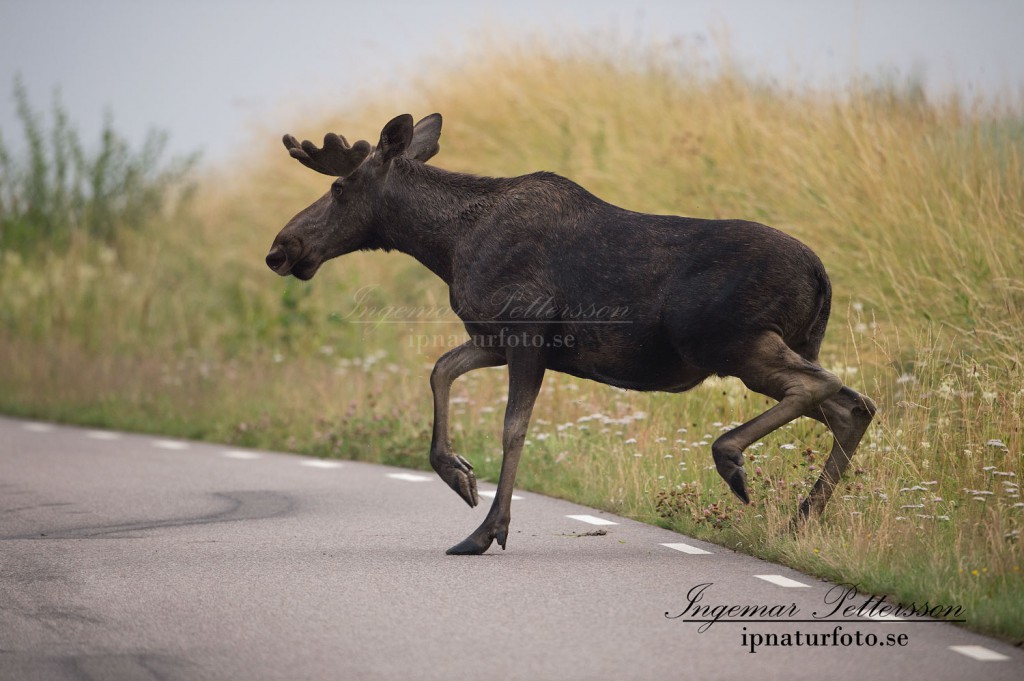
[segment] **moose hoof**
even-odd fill
[[[800,505],[797,513],[794,518],[794,522],[798,522],[802,525],[810,520],[819,517],[822,513],[826,502],[812,494],[803,500]]]
[[[797,515],[796,514],[795,520],[806,521],[809,517],[811,513],[811,498],[809,497],[801,502]]]
[[[731,475],[726,480],[733,493],[745,504],[751,504],[746,485],[746,478],[745,471],[741,468],[737,467]]]
[[[477,481],[471,464],[463,457],[459,455],[443,455],[432,461],[432,464],[439,476],[471,507],[475,507],[479,502],[477,487]]]
[[[446,552],[447,555],[480,555],[487,551],[492,542],[491,538],[484,539],[473,536],[472,535],[458,544],[450,548]]]
[[[488,519],[466,539],[446,551],[447,555],[478,555],[486,552],[495,539],[504,551],[508,535],[508,521],[495,521]]]
[[[814,518],[819,517],[823,509],[823,503],[811,496],[802,501],[796,514],[790,522],[790,528],[791,532],[796,533],[800,531]]]

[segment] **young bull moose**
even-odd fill
[[[299,163],[335,179],[329,192],[298,214],[279,232],[265,261],[274,272],[308,281],[326,260],[357,250],[397,250],[412,256],[449,284],[451,306],[462,320],[471,340],[441,356],[430,375],[435,414],[429,459],[436,473],[472,507],[479,502],[472,464],[452,451],[448,433],[449,393],[454,379],[477,368],[508,365],[509,385],[503,435],[503,456],[497,493],[486,519],[468,538],[448,550],[448,554],[481,554],[496,540],[505,549],[516,472],[535,400],[548,369],[631,390],[681,392],[693,388],[712,375],[738,377],[749,389],[779,401],[763,413],[719,437],[711,446],[716,469],[739,499],[749,504],[743,453],[753,442],[802,415],[824,422],[835,441],[821,475],[798,510],[797,521],[823,510],[873,417],[875,406],[819,365],[817,358],[830,311],[831,287],[821,261],[805,245],[773,228],[741,220],[712,220],[636,213],[605,203],[568,179],[546,172],[511,178],[489,178],[445,171],[425,164],[438,152],[442,117],[435,113],[414,124],[411,115],[397,116],[384,127],[376,147],[328,133],[321,148],[285,135],[284,144]]]

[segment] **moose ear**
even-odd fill
[[[378,154],[383,162],[387,162],[405,152],[413,138],[413,117],[409,114],[404,114],[394,118],[384,126],[377,149]]]
[[[414,127],[412,140],[404,155],[417,161],[425,162],[439,152],[438,140],[441,132],[442,118],[439,113],[434,113],[420,120]]]

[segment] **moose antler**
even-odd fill
[[[326,133],[322,149],[318,148],[311,142],[307,140],[300,144],[292,135],[284,135],[283,141],[291,156],[309,168],[326,175],[337,177],[345,177],[356,169],[373,149],[366,140],[361,140],[350,146],[344,137],[333,133]]]

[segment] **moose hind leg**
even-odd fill
[[[870,399],[844,386],[841,390],[811,411],[807,415],[825,424],[833,432],[834,442],[822,472],[807,498],[801,503],[796,522],[798,523],[812,514],[818,515],[822,512],[853,456],[876,411],[876,407]]]
[[[842,384],[837,377],[796,353],[776,333],[767,333],[750,342],[732,344],[728,351],[728,357],[735,358],[730,373],[740,378],[751,390],[779,400],[778,404],[718,438],[712,445],[712,452],[717,470],[737,497],[745,503],[750,503],[746,485],[743,451],[753,443],[791,421],[814,410],[819,405],[840,390]]]

